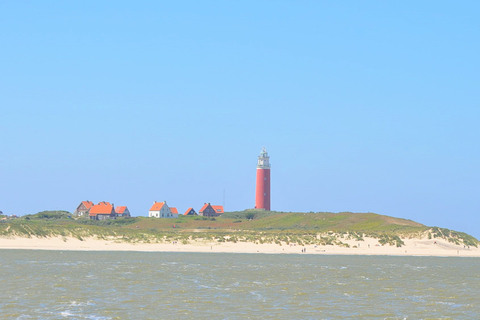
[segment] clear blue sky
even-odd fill
[[[182,211],[191,206],[197,210],[206,202],[222,205],[224,190],[226,211],[247,209],[254,206],[256,160],[263,146],[270,152],[272,168],[272,209],[279,211],[331,211],[374,212],[466,232],[480,238],[480,125],[480,31],[479,1],[254,1],[0,1],[0,151],[0,210],[8,214],[25,214],[58,209],[73,211],[82,200],[105,201],[128,206],[134,215],[147,215],[153,200],[164,201]]]

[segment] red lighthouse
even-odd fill
[[[257,170],[256,177],[256,195],[255,208],[270,211],[270,170],[269,157],[267,152],[264,147],[258,158]]]

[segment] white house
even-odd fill
[[[156,200],[151,208],[150,207],[149,213],[149,217],[164,218],[173,218],[174,216],[166,203],[166,201],[162,202],[156,202]]]

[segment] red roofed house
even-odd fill
[[[184,214],[185,215],[197,215],[197,214],[193,208],[191,207],[189,208],[188,208]]]
[[[103,202],[99,202],[97,205],[93,205],[89,211],[89,215],[90,219],[95,220],[99,220],[114,219],[116,218],[116,214],[114,209],[114,205],[104,201]]]
[[[89,213],[89,211],[93,205],[93,202],[89,201],[82,201],[79,206],[78,206],[74,212],[74,215],[79,216],[87,217]]]
[[[170,209],[174,218],[178,218],[178,211],[176,207],[170,207]]]
[[[213,206],[209,204],[211,203],[205,203],[203,207],[199,210],[199,214],[203,216],[210,217],[215,217],[219,216],[224,212],[223,210],[223,206]]]
[[[220,214],[220,215],[224,213],[224,211],[223,206],[217,205],[212,205],[212,207],[215,211],[216,213]]]
[[[149,213],[149,217],[164,218],[173,218],[173,215],[170,209],[166,203],[166,201],[162,202],[156,202],[156,200],[151,208],[150,207]]]
[[[131,217],[131,215],[127,207],[125,206],[117,206],[115,209],[116,216],[119,217]]]

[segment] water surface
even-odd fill
[[[334,319],[353,318],[376,319],[475,319],[480,317],[480,258],[402,257],[376,256],[352,256],[210,253],[95,252],[20,250],[0,250],[0,319],[242,319]]]

